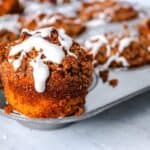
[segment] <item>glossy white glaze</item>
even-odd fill
[[[11,63],[12,63],[15,71],[22,65],[22,62],[27,53],[32,52],[30,51],[34,50],[38,52],[38,56],[32,60],[31,59],[30,65],[32,66],[33,70],[33,74],[35,86],[36,91],[41,93],[45,91],[46,83],[46,81],[49,76],[50,72],[45,62],[49,62],[49,61],[57,64],[61,64],[62,60],[64,59],[65,55],[64,48],[66,51],[68,56],[69,55],[76,57],[76,56],[74,53],[70,52],[70,49],[73,43],[73,41],[69,36],[65,34],[64,30],[58,30],[58,39],[60,43],[60,45],[58,45],[54,44],[47,40],[45,38],[50,36],[52,31],[55,29],[53,28],[45,28],[34,31],[30,31],[26,29],[22,31],[27,33],[31,36],[22,42],[12,47],[11,47],[10,51],[9,56],[14,56],[18,54],[19,54],[19,57],[17,59],[13,59],[11,58],[7,60]],[[42,59],[42,54],[45,57],[43,58]]]

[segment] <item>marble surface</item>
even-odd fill
[[[33,130],[26,128],[14,121],[0,116],[0,150],[61,150],[141,150],[145,150],[149,149],[150,145],[150,92],[145,93],[108,110],[90,119],[74,124],[62,129],[51,131],[39,131]],[[148,0],[138,0],[143,4],[149,3]]]
[[[126,102],[119,105],[113,108],[102,113],[97,116],[79,123],[73,124],[65,128],[57,130],[51,131],[38,131],[29,129],[22,126],[16,122],[5,118],[0,117],[0,149],[3,150],[51,150],[49,149],[58,150],[90,150],[146,150],[150,145],[150,100],[149,102],[150,96],[150,92],[146,93]]]

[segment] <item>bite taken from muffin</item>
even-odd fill
[[[84,110],[85,98],[88,92],[88,89],[92,81],[93,68],[92,63],[92,56],[86,51],[82,49],[80,45],[72,40],[69,36],[64,33],[64,30],[58,30],[52,27],[31,31],[26,29],[22,31],[20,38],[6,47],[4,57],[1,64],[2,74],[2,78],[6,99],[13,109],[21,113],[26,116],[34,118],[52,118],[68,116],[73,115],[80,115]]]

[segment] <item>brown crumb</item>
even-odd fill
[[[109,85],[113,87],[116,87],[118,84],[118,79],[112,79],[108,81]]]
[[[109,71],[108,70],[104,70],[99,72],[99,77],[101,78],[103,82],[107,82],[109,74]]]
[[[9,104],[4,107],[4,112],[7,114],[9,114],[13,112],[13,107]]]

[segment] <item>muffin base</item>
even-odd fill
[[[33,118],[52,118],[63,117],[73,115],[79,115],[83,113],[84,109],[85,99],[85,95],[80,96],[75,98],[71,98],[61,99],[57,100],[52,98],[48,98],[48,100],[44,98],[40,97],[35,99],[30,98],[30,99],[20,93],[17,92],[9,87],[5,87],[5,95],[8,102],[13,108],[15,110],[21,113],[26,116]]]

